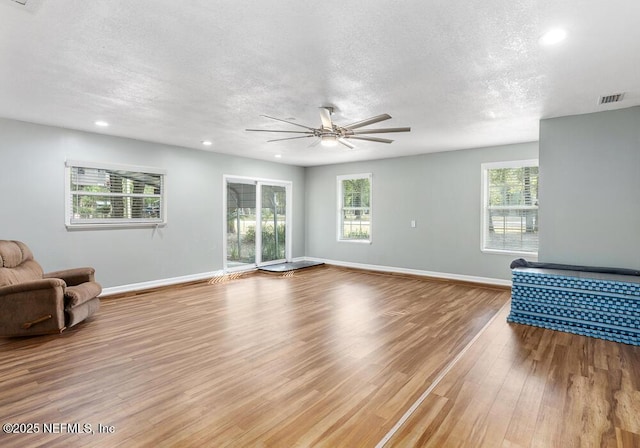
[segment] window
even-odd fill
[[[482,164],[483,184],[482,251],[491,252],[537,255],[538,249],[538,184],[539,180],[538,159],[512,162]]]
[[[352,241],[371,242],[371,174],[363,174],[338,176],[338,240],[343,241]]]
[[[165,196],[165,171],[152,168],[133,167],[72,161],[66,161],[66,226],[73,227],[127,225],[157,225],[166,223]]]

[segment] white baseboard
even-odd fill
[[[209,279],[222,276],[231,273],[251,271],[255,270],[256,266],[251,266],[238,269],[226,271],[222,270],[215,271],[157,280],[124,285],[114,287],[104,288],[100,297],[105,297],[111,295],[138,291],[189,282]],[[291,261],[304,261],[306,257],[296,257]]]
[[[100,297],[103,297],[116,294],[132,292],[184,283],[208,279],[224,275],[224,271],[221,270],[215,271],[170,278],[131,284],[112,287],[104,288]]]
[[[405,268],[366,264],[340,261],[311,257],[304,257],[308,261],[321,262],[332,265],[383,272],[408,274],[412,275],[443,279],[462,281],[497,286],[512,286],[511,280],[500,279],[456,274],[428,271]]]
[[[477,283],[498,286],[511,286],[512,282],[509,280],[436,272],[404,268],[348,262],[311,257],[296,257],[291,261],[307,261],[320,262],[331,265],[384,272],[410,274],[412,275]],[[132,292],[189,282],[209,279],[222,276],[232,271],[226,272],[222,270],[215,271],[150,281],[119,286],[104,288],[100,297],[106,297],[110,295]],[[255,270],[254,266],[244,270]]]

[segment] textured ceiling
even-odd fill
[[[538,119],[640,105],[640,0],[349,0],[313,2],[294,0],[214,1],[136,0],[28,0],[26,6],[11,0],[0,0],[0,113],[2,117],[201,149],[203,139],[214,142],[207,150],[306,166],[538,140]],[[342,125],[387,112],[394,118],[372,127],[412,126],[412,133],[376,134],[396,140],[392,145],[357,141],[357,149],[310,147],[306,139],[266,143],[274,134],[245,132],[244,128],[292,128],[259,116],[264,113],[314,127],[320,126],[319,106],[334,106],[334,121]],[[552,27],[565,27],[569,37],[558,46],[544,47],[538,43],[539,36]],[[623,102],[605,106],[598,105],[599,96],[625,91]],[[95,128],[94,120],[108,120],[109,128]]]

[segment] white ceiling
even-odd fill
[[[0,0],[0,113],[2,117],[200,149],[203,139],[214,142],[207,150],[303,166],[371,159],[538,140],[538,119],[640,105],[640,0],[328,0],[315,2],[296,0],[211,1],[203,0],[27,0],[26,7],[13,0]],[[357,149],[310,147],[307,139],[265,143],[279,134],[246,132],[244,128],[292,129],[289,125],[262,118],[261,113],[315,127],[320,126],[319,106],[335,106],[334,122],[342,125],[387,112],[394,118],[372,127],[412,126],[411,133],[375,134],[396,140],[391,144],[356,141]],[[537,39],[552,27],[564,27],[569,34],[565,42],[553,47],[542,47]],[[598,105],[598,96],[626,92],[623,102],[606,106]],[[94,120],[108,120],[109,128],[96,128]]]

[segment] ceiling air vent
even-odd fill
[[[622,101],[623,97],[624,97],[624,93],[616,93],[618,94],[614,94],[600,97],[599,100],[599,104],[606,104],[618,102]]]

